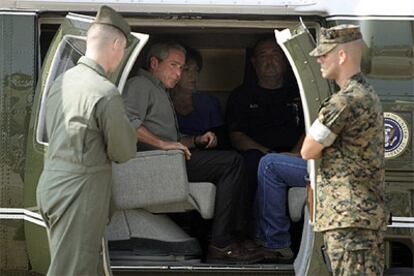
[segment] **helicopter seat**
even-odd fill
[[[112,262],[124,263],[191,262],[198,262],[201,251],[198,241],[187,234],[165,214],[169,213],[176,213],[197,210],[203,218],[208,219],[212,218],[214,214],[215,196],[215,185],[207,182],[188,183],[183,152],[179,150],[164,151],[160,150],[149,151],[137,152],[135,158],[123,164],[113,164],[113,178],[112,197],[116,210],[107,231]]]

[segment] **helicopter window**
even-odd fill
[[[408,100],[413,98],[414,76],[414,21],[405,20],[370,20],[352,21],[344,20],[337,23],[340,24],[353,24],[360,25],[365,44],[364,55],[362,65],[362,70],[374,87],[377,93],[383,98],[399,96]]]
[[[40,110],[39,115],[38,125],[36,135],[36,139],[38,143],[43,144],[48,144],[48,138],[45,123],[45,106],[47,95],[51,85],[57,77],[63,73],[76,65],[78,60],[85,53],[86,49],[86,38],[78,36],[66,35],[62,40],[57,49],[50,66],[49,75],[47,76],[46,83],[43,90]]]

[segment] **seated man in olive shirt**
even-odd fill
[[[257,251],[247,250],[235,240],[233,234],[233,226],[239,224],[235,219],[241,196],[245,183],[242,157],[235,152],[219,151],[212,150],[206,151],[194,149],[196,145],[202,145],[206,148],[214,148],[217,143],[216,136],[211,131],[197,136],[181,136],[178,129],[174,108],[167,89],[173,88],[179,80],[185,61],[186,49],[175,43],[160,43],[152,46],[149,51],[147,61],[148,71],[140,70],[137,76],[128,81],[123,95],[128,116],[136,131],[140,150],[161,149],[165,150],[178,149],[184,152],[186,159],[186,165],[189,181],[198,182],[207,181],[216,184],[216,199],[215,214],[212,227],[211,243],[208,248],[207,260],[213,262],[242,263],[252,263],[261,260],[261,254]]]

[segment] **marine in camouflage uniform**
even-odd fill
[[[101,248],[101,241],[104,234],[105,226],[109,219],[109,210],[111,191],[111,162],[124,162],[134,157],[136,152],[136,141],[135,132],[126,115],[121,96],[113,83],[108,80],[107,74],[114,71],[121,60],[126,42],[125,38],[129,32],[129,27],[122,17],[113,10],[104,6],[99,11],[95,21],[99,26],[92,26],[88,33],[86,56],[80,58],[77,65],[58,77],[52,86],[47,96],[46,109],[46,125],[49,141],[45,164],[37,189],[37,200],[40,212],[47,226],[51,259],[48,275],[103,275],[103,266]],[[102,39],[110,36],[108,40]],[[114,28],[120,29],[122,33]],[[109,25],[114,27],[102,26]]]
[[[384,137],[382,107],[379,99],[360,71],[360,56],[355,63],[349,65],[339,60],[346,54],[362,54],[362,37],[358,26],[342,25],[327,29],[321,29],[320,45],[309,54],[318,57],[323,77],[335,79],[340,87],[340,91],[329,97],[322,104],[317,118],[310,129],[301,152],[305,159],[316,159],[320,154],[321,160],[320,171],[321,179],[317,187],[317,213],[315,221],[315,231],[322,231],[334,275],[379,275],[383,274],[384,258],[383,233],[387,224],[387,212],[385,207],[384,160]],[[352,63],[352,57],[347,56],[347,62]],[[313,149],[313,155],[306,155]],[[347,74],[352,77],[344,79]]]

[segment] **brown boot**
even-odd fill
[[[222,248],[217,247],[213,245],[209,245],[208,250],[207,258],[207,262],[212,263],[217,263],[240,264],[249,264],[256,263],[262,260],[262,254],[260,250],[248,250],[235,241],[226,247]]]

